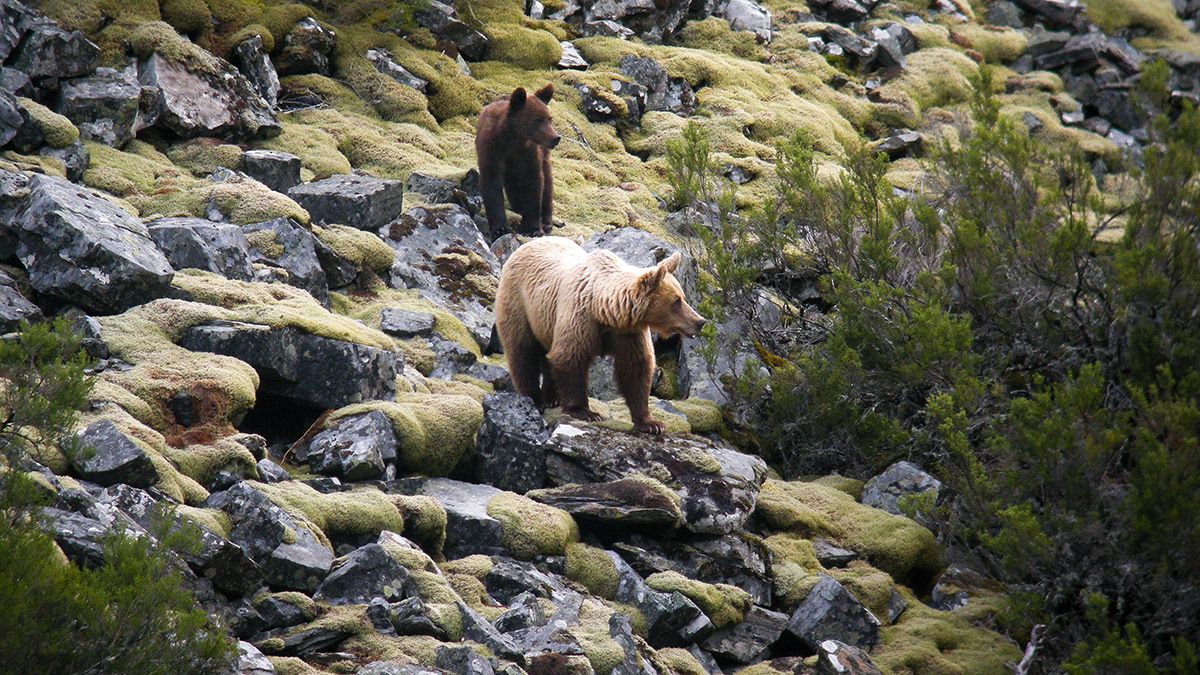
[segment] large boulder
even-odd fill
[[[749,593],[754,604],[771,607],[773,599],[773,583],[768,566],[769,553],[763,544],[736,533],[714,537],[691,537],[686,540],[664,538],[653,534],[627,533],[611,547],[644,577],[661,572],[676,572],[691,579],[713,584],[725,584],[738,587]]]
[[[487,504],[492,498],[501,493],[497,488],[442,478],[420,478],[401,480],[389,485],[391,490],[406,494],[421,495],[431,497],[443,507],[447,515],[446,536],[443,551],[448,559],[454,559],[474,554],[495,555],[508,553],[501,540],[502,530],[500,521],[488,514]]]
[[[760,659],[764,654],[780,637],[788,624],[788,615],[760,607],[756,605],[750,608],[742,621],[714,633],[703,641],[703,647],[715,656],[738,663],[752,663]]]
[[[223,223],[217,223],[198,218],[164,218],[147,223],[150,236],[175,269],[194,268],[213,272],[230,279],[246,281],[253,279],[254,273],[249,254],[249,245],[241,227]]]
[[[37,175],[29,180],[30,198],[14,222],[19,242],[16,253],[29,273],[31,283],[38,292],[77,304],[87,310],[102,313],[119,312],[167,293],[173,273],[171,266],[149,237],[147,229],[141,222],[96,193],[56,177]]]
[[[486,349],[491,340],[494,317],[492,306],[499,277],[500,265],[467,211],[460,206],[449,204],[409,208],[393,223],[380,229],[378,233],[397,253],[389,275],[389,283],[392,287],[416,289],[420,296],[454,314],[470,332],[481,349]]]
[[[260,36],[254,35],[236,44],[233,53],[234,63],[268,105],[273,108],[277,103],[281,86],[274,66]]]
[[[154,123],[184,138],[203,137],[223,137],[242,139],[278,135],[281,127],[270,106],[243,75],[226,62],[218,59],[219,69],[213,73],[170,60],[157,52],[139,62],[139,81],[151,94],[147,123]]]
[[[552,435],[556,442],[547,458],[547,471],[550,481],[555,485],[602,482],[648,473],[659,479],[680,497],[684,528],[696,533],[725,534],[742,527],[754,509],[759,487],[766,476],[766,464],[760,458],[740,453],[725,443],[694,436],[675,436],[660,438],[616,431],[596,426],[580,427],[560,422]]]
[[[313,437],[302,456],[297,456],[297,460],[306,460],[314,472],[338,477],[347,480],[364,480],[383,477],[389,464],[394,464],[397,454],[397,444],[392,424],[382,412],[374,411],[366,414],[341,418],[336,424]]]
[[[772,31],[771,12],[753,0],[726,0],[718,9],[716,14],[728,22],[732,30],[749,32],[754,34],[757,40],[761,42],[769,42],[772,38]]]
[[[403,182],[351,174],[340,174],[318,181],[298,185],[288,190],[288,195],[310,213],[313,223],[329,223],[340,224],[367,230],[373,230],[396,220],[402,210]]]
[[[70,459],[75,476],[105,486],[124,484],[136,487],[148,487],[158,482],[159,478],[158,472],[146,451],[123,433],[110,420],[100,420],[88,426],[75,436],[80,448]]]
[[[318,255],[318,248],[326,248],[313,234],[290,218],[283,217],[244,226],[243,230],[250,246],[251,262],[276,269],[265,273],[268,280],[274,277],[271,271],[278,271],[287,284],[306,290],[322,304],[327,304],[329,299],[329,286],[327,277]]]
[[[695,106],[695,93],[685,78],[670,78],[662,65],[652,58],[626,55],[619,62],[620,71],[635,81],[645,92],[645,111],[665,111],[686,117],[691,115]],[[620,238],[627,235],[615,235],[609,234],[610,238]],[[654,245],[670,246],[659,240]],[[618,228],[617,233],[632,228]],[[633,253],[637,248],[632,248],[626,252]]]
[[[64,79],[84,75],[95,70],[100,54],[99,47],[90,41],[79,31],[67,31],[47,21],[32,22],[17,48],[8,58],[8,65],[25,73],[35,81]]]
[[[115,147],[122,147],[133,138],[139,107],[141,87],[133,73],[100,67],[92,76],[62,81],[57,107],[57,111],[72,121],[78,127],[81,139],[94,141]]]
[[[373,598],[381,597],[387,600],[399,600],[413,593],[408,570],[398,562],[379,543],[371,543],[357,549],[334,562],[332,571],[318,587],[313,597],[333,605],[356,604],[366,604]]]
[[[677,269],[673,274],[680,283],[689,302],[696,302],[696,283],[698,272],[696,262],[688,251],[665,241],[646,231],[631,227],[623,227],[593,235],[583,242],[582,247],[585,251],[602,250],[610,251],[631,265],[639,267],[650,267],[656,265],[676,252],[680,253],[682,259]],[[638,70],[648,69],[645,63],[635,66],[633,62],[622,61],[622,63]]]
[[[33,13],[23,4],[16,0],[0,0],[0,62],[4,61],[16,49],[34,17]]]
[[[676,495],[658,481],[644,476],[640,476],[601,483],[588,483],[531,491],[527,495],[532,499],[566,511],[579,521],[619,527],[637,526],[655,528],[675,528],[681,523],[682,517]]]
[[[484,421],[478,433],[474,467],[475,480],[501,489],[522,493],[545,485],[545,470],[546,447],[550,434],[540,412],[530,398],[513,392],[503,392],[486,396],[483,401]]]
[[[301,178],[301,161],[299,157],[288,153],[268,150],[248,150],[241,155],[241,169],[245,174],[262,183],[272,190],[281,193],[286,193],[293,187],[300,184]]]
[[[6,91],[0,91],[0,148],[14,140],[26,122],[21,107],[13,95]]]
[[[396,361],[393,353],[376,348],[313,335],[290,327],[280,328],[237,322],[219,322],[190,328],[179,343],[188,349],[232,356],[251,365],[259,374],[263,391],[321,408],[334,408],[369,400],[391,400],[395,394]]]
[[[266,579],[272,586],[288,590],[315,591],[329,572],[333,561],[332,552],[318,541],[312,533],[252,486],[249,482],[242,481],[224,491],[212,494],[205,506],[222,509],[230,518],[232,526],[228,538],[242,547],[250,558],[262,567]]]
[[[870,649],[878,643],[880,622],[867,608],[844,587],[830,576],[820,575],[820,579],[802,603],[792,612],[787,629],[800,640],[810,651],[817,651],[825,640],[834,640],[865,649]]]
[[[635,607],[643,616],[647,640],[655,647],[683,646],[703,640],[714,631],[712,622],[693,601],[677,591],[665,592],[656,590],[647,585],[642,576],[617,554],[611,551],[604,551],[615,567],[617,578],[617,585],[613,600]]]
[[[430,0],[427,8],[415,13],[415,18],[418,24],[426,28],[435,36],[453,44],[459,53],[470,62],[482,60],[489,41],[487,37],[461,21],[453,4],[444,3],[439,0]]]

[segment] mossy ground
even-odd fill
[[[750,595],[742,589],[726,584],[710,584],[687,578],[676,572],[667,571],[653,574],[646,578],[647,585],[656,590],[666,592],[678,591],[696,603],[718,629],[741,622],[752,603]]]
[[[881,644],[872,651],[871,658],[882,671],[894,673],[915,675],[926,673],[940,675],[1010,673],[1013,664],[1021,659],[1021,650],[1006,638],[979,625],[986,618],[971,611],[942,612],[923,605],[910,591],[902,587],[898,589],[908,607],[895,624],[881,629]]]
[[[447,476],[463,456],[474,449],[475,434],[483,419],[482,405],[474,398],[453,394],[399,393],[396,401],[375,401],[351,405],[335,411],[329,418],[330,423],[343,417],[362,414],[379,410],[391,420],[397,441],[397,467],[403,475]]]
[[[579,529],[573,518],[566,512],[556,508],[538,503],[523,496],[507,492],[503,492],[493,497],[487,504],[487,514],[501,523],[501,541],[519,559],[530,560],[539,555],[563,555],[568,545],[579,540]]]
[[[612,599],[616,593],[619,581],[615,564],[604,550],[582,543],[572,543],[567,545],[565,550],[566,564],[565,573],[567,577],[583,585],[592,594],[605,599]]]

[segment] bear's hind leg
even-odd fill
[[[643,330],[640,334],[612,336],[611,352],[614,362],[614,374],[617,385],[630,411],[635,430],[653,434],[662,434],[666,427],[651,416],[648,402],[655,365],[653,347],[648,330]]]
[[[603,417],[590,409],[587,394],[587,376],[592,354],[596,353],[596,349],[587,349],[588,345],[574,345],[573,349],[580,350],[570,353],[553,349],[547,356],[552,372],[555,390],[558,394],[563,412],[572,417],[585,421],[600,421]],[[580,355],[589,355],[585,358]]]

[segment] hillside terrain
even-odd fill
[[[800,144],[814,185],[850,184],[858,158],[883,154],[870,204],[924,204],[947,193],[938,161],[977,152],[977,112],[988,105],[1030,147],[1074,153],[1093,210],[1080,218],[1100,246],[1122,241],[1158,131],[1135,93],[1144,71],[1162,75],[1167,108],[1189,110],[1200,98],[1200,2],[1177,0],[622,0],[367,0],[290,3],[250,0],[0,0],[0,321],[10,334],[26,322],[64,316],[81,340],[95,384],[68,435],[85,448],[34,442],[14,467],[35,481],[49,501],[40,516],[66,560],[99,568],[106,536],[150,533],[156,503],[200,530],[201,549],[178,558],[186,589],[239,647],[230,672],[406,674],[1010,673],[1027,653],[1034,672],[1056,672],[991,570],[975,567],[963,539],[932,523],[933,504],[974,497],[899,451],[851,461],[814,441],[806,464],[779,449],[740,385],[794,372],[761,334],[816,331],[840,311],[817,237],[776,247],[773,285],[754,277],[753,320],[715,306],[725,267],[696,223],[729,222],[782,199]],[[487,229],[475,166],[474,119],[488,102],[553,83],[552,121],[564,140],[553,152],[556,233],[647,267],[681,251],[680,283],[703,312],[723,311],[703,339],[660,339],[652,409],[668,428],[663,438],[635,434],[605,360],[593,366],[590,395],[606,421],[582,424],[514,394],[492,325],[501,263],[525,238]],[[699,198],[684,199],[682,153],[703,140],[707,154]],[[1156,616],[1156,640],[1195,639],[1196,624]],[[1066,658],[1077,636],[1055,636],[1053,658]],[[1020,184],[985,185],[1002,203]],[[1065,243],[1047,238],[1045,256],[1064,255]],[[1184,581],[1180,604],[1197,593]]]

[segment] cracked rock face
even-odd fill
[[[267,102],[243,75],[226,62],[221,61],[223,69],[218,74],[192,70],[183,64],[172,61],[155,52],[139,63],[139,80],[142,86],[153,92],[147,123],[153,123],[183,138],[206,136],[245,139],[278,135],[282,129]]]
[[[253,279],[253,270],[249,253],[249,246],[243,229],[239,226],[222,223],[215,223],[201,218],[164,218],[147,223],[150,236],[161,251],[166,255],[172,266],[178,269],[194,268],[213,272],[230,279],[247,281]]]
[[[56,177],[36,175],[29,181],[30,198],[13,224],[19,241],[16,253],[30,275],[30,282],[37,291],[79,305],[87,310],[102,313],[114,313],[166,294],[174,271],[155,245],[141,222],[96,193]]]
[[[819,581],[792,614],[787,629],[815,652],[825,640],[835,640],[868,650],[879,642],[879,620],[848,591],[831,577],[822,574]]]
[[[722,443],[698,437],[678,436],[658,438],[615,431],[599,427],[579,427],[560,423],[552,435],[556,443],[547,459],[548,476],[553,484],[588,483],[620,479],[640,472],[657,478],[681,497],[684,528],[697,533],[726,534],[742,526],[749,517],[757,501],[758,490],[766,474],[766,464],[759,458],[743,454]]]
[[[334,426],[314,436],[306,450],[306,458],[313,471],[347,480],[365,480],[384,476],[388,463],[394,464],[397,454],[397,446],[392,424],[382,412],[374,411],[367,414],[344,418]]]
[[[906,496],[932,493],[932,497],[936,499],[941,487],[941,482],[911,462],[901,461],[888,467],[883,473],[870,479],[865,485],[861,500],[863,504],[884,510],[897,515],[905,515],[899,505],[900,500]]]
[[[62,82],[57,111],[72,121],[78,128],[82,139],[91,140],[119,148],[133,138],[139,107],[141,87],[133,74],[108,68],[100,68],[90,76]]]

